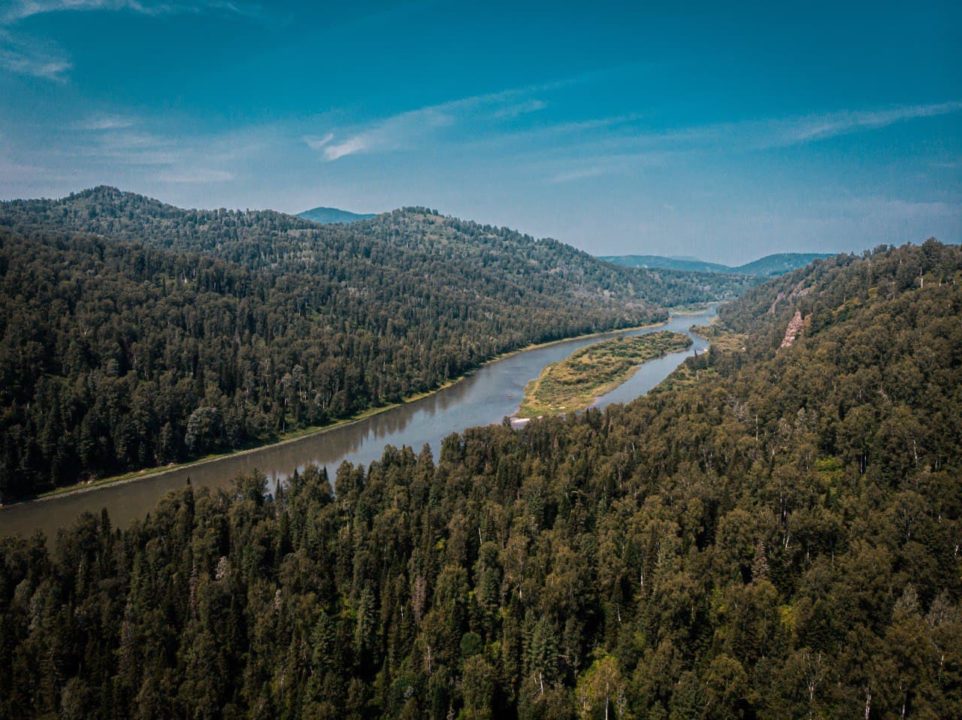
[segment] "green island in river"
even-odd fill
[[[587,408],[598,398],[623,383],[642,363],[689,347],[693,341],[686,334],[668,331],[661,331],[639,336],[621,337],[601,342],[579,349],[565,359],[547,366],[537,378],[528,383],[517,417],[528,418],[566,413]]]

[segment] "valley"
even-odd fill
[[[839,256],[762,285],[718,309],[719,330],[744,338],[738,347],[685,351],[680,375],[632,402],[531,421],[518,431],[497,420],[518,407],[526,381],[577,348],[565,342],[511,356],[430,397],[342,428],[253,454],[197,466],[166,487],[160,477],[0,510],[5,526],[21,510],[36,513],[26,524],[58,533],[50,548],[42,534],[0,539],[0,600],[11,649],[0,654],[0,711],[66,703],[43,669],[50,658],[70,673],[68,702],[95,708],[94,689],[108,687],[123,715],[170,716],[198,702],[335,718],[343,707],[356,717],[444,717],[430,708],[484,704],[492,716],[572,718],[598,677],[618,700],[618,717],[683,717],[692,697],[733,705],[756,717],[850,716],[863,710],[868,686],[873,709],[889,717],[907,705],[930,717],[955,717],[962,701],[955,673],[962,667],[957,542],[962,523],[958,476],[962,445],[959,349],[962,345],[962,252],[930,240],[923,245],[882,249],[866,257]],[[686,313],[666,328],[683,332],[712,320]],[[794,317],[806,318],[790,347],[779,347]],[[288,473],[280,488],[268,474],[272,457]],[[479,700],[464,689],[481,678],[489,689]],[[672,356],[647,362],[621,389]],[[878,670],[866,675],[866,646]]]
[[[962,3],[936,0],[909,3],[327,2],[232,0],[0,0],[0,720],[962,720]]]
[[[422,208],[407,208],[353,223],[321,225],[281,213],[185,210],[112,188],[99,187],[60,199],[0,202],[0,321],[5,337],[0,350],[0,482],[0,503],[25,498],[78,483],[273,442],[292,432],[333,423],[438,388],[495,357],[529,345],[665,320],[669,306],[733,297],[748,286],[741,278],[614,267],[562,243],[447,217]]]
[[[657,325],[561,341],[517,351],[488,363],[441,389],[418,398],[337,425],[304,432],[288,440],[171,468],[158,468],[100,484],[75,486],[61,492],[0,508],[0,536],[13,535],[28,537],[40,529],[51,539],[83,512],[98,513],[105,508],[116,526],[125,527],[144,518],[168,493],[182,489],[189,483],[193,488],[228,489],[237,477],[257,470],[270,479],[271,491],[277,481],[285,482],[295,470],[314,465],[324,468],[333,478],[343,462],[366,466],[380,458],[385,446],[420,448],[428,444],[435,456],[447,435],[474,427],[501,423],[503,419],[516,413],[524,395],[524,387],[548,365],[562,360],[573,352],[612,337],[640,337],[659,332],[685,333],[692,321],[708,322],[717,315],[713,305],[697,315],[683,314]],[[602,398],[602,403],[613,397],[638,397],[657,385],[691,354],[692,350],[682,350],[642,365],[631,379]],[[694,349],[702,353],[707,347],[707,342],[693,335]]]

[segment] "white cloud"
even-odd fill
[[[153,2],[149,0],[13,0],[6,9],[0,11],[0,67],[13,73],[63,82],[73,65],[64,52],[48,42],[19,33],[14,34],[8,28],[14,27],[21,21],[32,16],[63,12],[94,11],[127,11],[145,15],[158,15],[215,12],[253,16],[260,14],[259,6],[222,0],[199,0],[195,2]]]
[[[10,24],[32,16],[60,12],[93,11],[126,11],[148,15],[196,13],[215,11],[249,15],[259,11],[259,6],[248,3],[239,3],[220,0],[200,0],[193,2],[138,0],[15,0],[0,17],[3,24]]]
[[[519,134],[531,147],[539,141],[550,141],[562,133],[573,138],[567,143],[550,142],[545,152],[561,157],[562,170],[554,169],[547,179],[550,184],[561,183],[624,171],[630,166],[647,164],[660,153],[723,153],[733,151],[758,151],[802,145],[840,136],[884,128],[898,123],[962,112],[962,100],[867,110],[851,110],[766,120],[755,120],[678,128],[660,132],[645,132],[637,130],[636,115],[539,128]],[[505,139],[519,139],[513,135]]]
[[[416,149],[431,150],[446,139],[469,145],[512,142],[521,144],[521,154],[551,156],[560,161],[547,178],[548,183],[564,183],[632,169],[669,153],[751,151],[806,144],[842,135],[882,128],[902,122],[962,111],[962,102],[957,101],[869,110],[853,110],[794,117],[676,128],[655,133],[638,129],[645,116],[632,114],[549,125],[506,133],[498,121],[543,109],[546,102],[529,96],[545,88],[537,86],[469,97],[401,113],[366,125],[330,130],[320,137],[306,136],[303,141],[327,162],[366,153]]]
[[[962,100],[932,104],[904,106],[879,110],[857,111],[844,111],[819,115],[801,117],[782,121],[773,121],[770,128],[771,134],[767,141],[773,145],[793,145],[811,142],[859,131],[883,128],[900,122],[954,113],[962,110]]]
[[[645,165],[667,156],[699,155],[759,151],[802,145],[840,136],[884,128],[898,123],[950,114],[962,111],[962,100],[938,103],[870,110],[852,110],[785,118],[675,128],[659,132],[647,132],[638,128],[641,116],[624,116],[547,126],[499,136],[498,142],[523,143],[523,152],[555,158],[546,182],[560,183],[607,174]]]
[[[517,117],[526,114],[537,112],[547,107],[547,103],[539,99],[532,99],[527,101],[506,107],[493,113],[493,117],[509,119]]]
[[[357,135],[339,143],[329,145],[323,149],[324,156],[329,162],[344,157],[368,150],[371,146],[370,139],[364,135]]]
[[[321,152],[325,160],[332,161],[355,154],[378,151],[409,149],[419,143],[432,144],[441,130],[471,121],[476,129],[483,129],[485,123],[538,111],[547,106],[545,101],[536,98],[524,99],[528,94],[559,86],[563,83],[552,83],[467,97],[403,112],[368,124],[342,131],[330,131],[318,140],[311,137],[304,138],[306,143],[311,149]]]
[[[333,138],[321,147],[324,158],[329,162],[351,155],[375,151],[390,151],[411,148],[419,142],[429,141],[436,132],[455,123],[454,111],[459,110],[459,101],[428,107],[395,115],[361,130],[345,134],[344,139],[338,140],[336,133],[329,133]]]
[[[104,9],[115,10],[128,5],[128,3],[116,2],[108,2],[104,0],[15,0],[2,15],[2,22],[10,24],[29,17],[37,15],[63,11],[98,10]]]
[[[58,49],[45,42],[23,36],[16,36],[0,27],[0,67],[14,73],[58,81],[63,81],[72,64]]]
[[[453,106],[449,104],[428,107],[399,114],[356,130],[341,133],[333,131],[326,134],[319,140],[306,139],[308,146],[321,152],[326,161],[334,161],[344,157],[366,152],[396,150],[409,147],[418,139],[423,139],[436,131],[453,123],[453,118],[445,112]]]
[[[805,144],[843,135],[883,128],[905,121],[938,116],[962,111],[962,100],[938,103],[870,110],[849,110],[768,120],[755,120],[684,128],[660,134],[640,135],[635,139],[649,143],[668,143],[691,146],[713,146],[723,149],[765,149]]]
[[[334,138],[334,132],[329,132],[320,138],[308,137],[310,136],[304,138],[305,143],[313,150],[320,150],[329,144]]]

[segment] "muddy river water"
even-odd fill
[[[165,494],[186,484],[188,476],[194,486],[226,487],[235,476],[257,469],[274,478],[283,479],[296,468],[312,463],[326,466],[332,477],[342,461],[367,464],[381,456],[385,444],[412,446],[416,452],[427,442],[437,454],[443,437],[470,427],[500,422],[518,409],[525,385],[550,363],[563,359],[576,349],[608,337],[642,334],[664,329],[688,333],[690,325],[707,323],[716,312],[713,307],[698,313],[673,315],[666,324],[655,327],[576,339],[527,350],[486,365],[464,379],[436,393],[352,423],[290,441],[188,467],[176,468],[126,482],[41,500],[17,504],[0,509],[0,535],[27,535],[39,529],[54,537],[58,528],[70,525],[83,510],[98,513],[106,507],[115,526],[125,526],[150,511]],[[615,402],[627,402],[651,390],[687,357],[708,347],[705,340],[693,335],[694,345],[687,350],[647,362],[623,384],[598,400],[595,406],[602,407]]]

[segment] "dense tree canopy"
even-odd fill
[[[390,448],[368,469],[344,465],[332,480],[312,467],[269,495],[263,477],[242,478],[230,493],[182,490],[129,530],[115,530],[107,517],[84,516],[48,549],[42,537],[0,543],[0,716],[372,718],[962,718],[962,276],[962,250],[931,243],[827,261],[761,288],[723,312],[727,327],[748,335],[745,352],[713,350],[687,362],[680,379],[627,406],[532,422],[520,432],[498,425],[446,438],[436,466],[429,451]],[[805,326],[790,347],[779,348],[786,326],[797,310]]]
[[[648,273],[616,268],[562,244],[443,217],[425,210],[399,211],[351,226],[323,226],[275,212],[186,211],[106,187],[63,199],[0,202],[0,500],[23,496],[89,475],[100,476],[175,461],[271,439],[290,429],[319,424],[435,387],[499,353],[532,343],[664,318],[661,306],[734,292],[740,284],[690,274]]]

